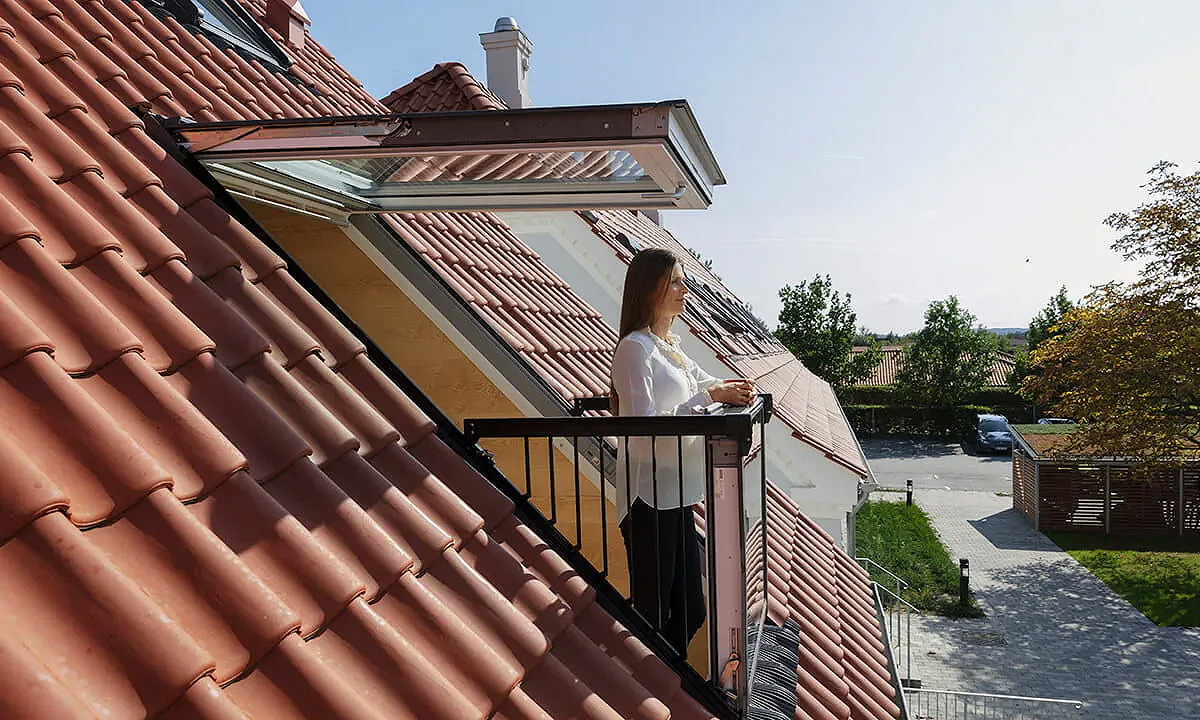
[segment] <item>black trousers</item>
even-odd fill
[[[658,510],[638,498],[620,525],[629,563],[632,601],[635,608],[662,632],[663,636],[685,656],[688,643],[703,624],[706,614],[702,583],[701,546],[691,507]]]

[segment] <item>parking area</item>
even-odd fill
[[[972,445],[944,439],[912,438],[887,438],[861,441],[862,447],[875,477],[883,488],[904,488],[907,480],[911,478],[916,488],[1004,492],[1011,492],[1011,455],[1007,453],[994,454],[978,454]]]

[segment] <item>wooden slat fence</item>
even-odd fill
[[[1039,530],[1103,533],[1125,535],[1200,535],[1200,463],[1189,463],[1183,466],[1138,467],[1032,458],[1018,448],[1013,455],[1013,506]]]
[[[1038,521],[1036,512],[1037,502],[1036,465],[1035,461],[1018,448],[1013,450],[1013,479],[1012,494],[1014,507],[1028,519],[1030,523],[1036,526]]]

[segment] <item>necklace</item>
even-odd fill
[[[679,347],[680,337],[674,333],[668,332],[665,339],[653,332],[649,327],[645,329],[654,340],[660,351],[672,360],[684,372],[690,395],[698,394],[698,385],[693,375],[690,371],[695,363],[683,353]]]

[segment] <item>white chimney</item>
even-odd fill
[[[528,88],[528,74],[533,46],[527,36],[522,32],[514,19],[509,16],[497,19],[493,32],[480,34],[480,41],[485,51],[488,89],[497,95],[511,108],[524,108],[532,106]]]

